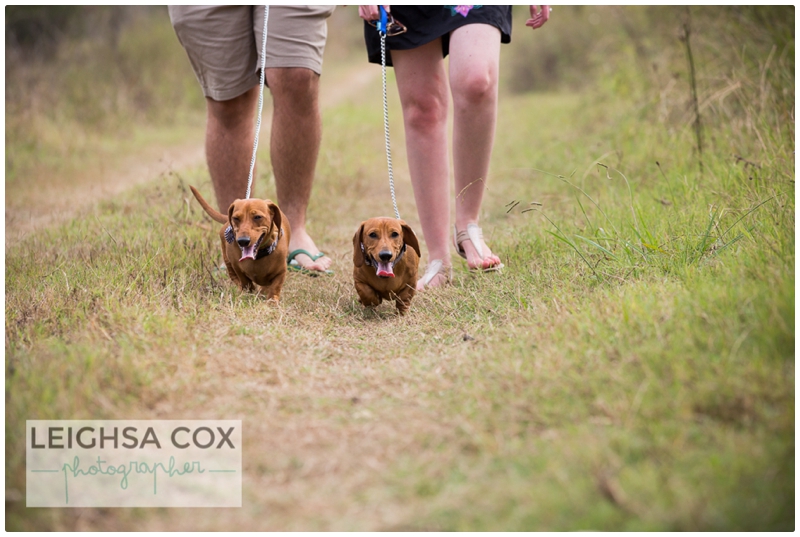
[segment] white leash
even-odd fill
[[[249,172],[247,189],[245,199],[249,199],[251,194],[251,190],[255,165],[261,125],[263,102],[265,75],[266,48],[267,38],[267,28],[269,13],[269,6],[265,5],[263,33],[261,56],[260,91],[259,97],[257,121],[255,135],[253,151]]]
[[[382,75],[383,89],[383,103],[384,121],[385,141],[390,188],[393,205],[396,217],[399,221],[400,218],[395,193],[393,177],[393,172],[391,156],[390,141],[388,113],[387,85],[386,82],[386,31],[380,32],[381,42]]]

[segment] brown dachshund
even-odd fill
[[[416,235],[404,221],[386,217],[370,218],[361,223],[353,238],[354,254],[354,275],[355,287],[361,303],[365,306],[377,306],[384,300],[394,300],[399,314],[405,314],[415,293],[420,254],[419,244]]]
[[[267,298],[279,301],[280,295],[287,271],[286,262],[291,231],[288,220],[276,204],[269,200],[256,199],[236,200],[230,205],[227,217],[210,206],[194,187],[190,186],[192,192],[206,213],[214,220],[224,225],[220,231],[222,253],[229,277],[243,290],[252,291],[255,285]]]

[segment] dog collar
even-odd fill
[[[274,252],[277,246],[278,242],[283,235],[283,231],[281,227],[278,235],[273,243],[267,248],[258,250],[254,260],[258,260],[271,254]]]
[[[363,242],[360,245],[363,257],[365,258],[365,265],[377,268],[375,264],[366,253]],[[399,254],[392,264],[392,268],[394,268],[396,264],[400,261],[405,253],[406,249],[406,244],[404,243],[402,248]]]
[[[255,260],[258,260],[269,255],[273,253],[277,246],[278,242],[283,235],[283,229],[281,228],[278,235],[273,243],[267,248],[258,250],[255,257]],[[224,233],[225,238],[226,242],[233,244],[235,238],[232,226],[229,225],[226,229]],[[362,247],[363,250],[363,244]]]

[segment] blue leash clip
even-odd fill
[[[380,33],[386,34],[387,32],[388,20],[388,16],[386,11],[383,5],[379,5],[380,14],[380,18],[378,22],[377,28]]]

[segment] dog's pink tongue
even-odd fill
[[[242,255],[239,261],[242,261],[249,258],[255,260],[255,245],[251,245],[251,246],[242,247]]]
[[[377,275],[380,277],[395,277],[391,263],[387,262],[385,263],[378,261],[377,264]]]

